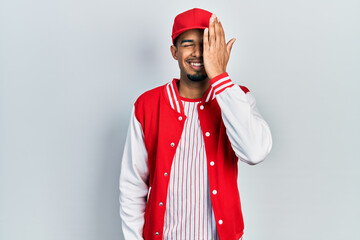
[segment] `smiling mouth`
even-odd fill
[[[193,61],[187,61],[187,62],[191,67],[193,69],[196,71],[202,70],[204,68],[204,64],[203,62],[195,61],[197,62]]]

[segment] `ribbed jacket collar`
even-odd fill
[[[172,108],[179,113],[182,114],[184,113],[184,109],[183,104],[181,101],[181,98],[178,91],[177,84],[180,80],[176,78],[173,79],[173,80],[165,85],[165,92],[168,100],[171,107]],[[215,98],[215,93],[214,89],[211,85],[204,94],[202,98],[201,99],[201,103],[207,103],[211,101]]]

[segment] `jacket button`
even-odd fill
[[[214,161],[211,161],[210,164],[210,166],[214,166],[215,162],[214,164]]]
[[[179,119],[181,121],[183,119],[182,116],[179,116],[178,120]]]
[[[173,141],[170,145],[172,146],[170,147],[174,147],[175,145],[175,143]]]
[[[200,105],[200,109],[203,110],[204,108],[204,106],[202,105]]]
[[[163,202],[161,202],[160,201],[159,206],[163,206]]]
[[[166,172],[165,171],[164,176],[167,176],[169,174]]]
[[[211,135],[209,134],[211,133],[207,132],[206,131],[205,136],[209,137]]]
[[[223,224],[223,220],[220,219],[218,222],[221,226]]]
[[[159,232],[155,232],[155,235],[158,236],[159,234]]]
[[[213,190],[212,192],[214,196],[215,195],[217,194],[217,190]]]

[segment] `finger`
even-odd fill
[[[203,49],[206,50],[209,48],[209,30],[207,27],[204,31],[203,40]]]
[[[216,29],[216,41],[222,46],[224,46],[226,42],[225,41],[225,35],[223,27],[220,20],[217,18],[218,22],[217,20]]]
[[[227,51],[230,56],[230,54],[231,50],[233,45],[236,40],[237,39],[233,38],[227,43]]]
[[[221,23],[220,19],[218,19],[218,23],[217,26],[218,32],[216,36],[219,36],[220,40],[220,44],[225,45],[225,34],[224,29]]]
[[[215,16],[216,18],[215,14],[213,14],[210,19],[209,22],[209,46],[210,48],[214,45],[216,40],[215,35]]]

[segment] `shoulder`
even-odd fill
[[[158,106],[165,88],[166,84],[164,84],[164,85],[156,87],[152,89],[145,92],[138,97],[134,104],[135,110],[135,114],[138,119],[142,119],[146,113],[146,112],[150,112],[154,110]]]
[[[239,86],[241,89],[245,94],[251,91],[247,88],[247,87],[239,85]]]
[[[146,104],[147,103],[149,104],[155,101],[159,101],[158,100],[160,97],[166,84],[165,85],[159,86],[150,90],[147,91],[140,95],[135,102],[135,106],[142,104]]]

